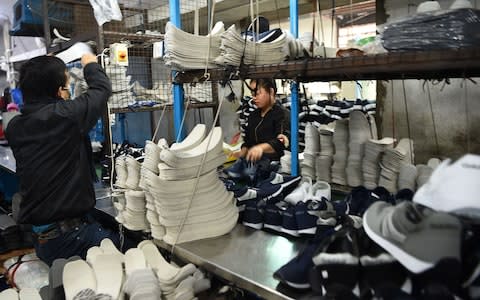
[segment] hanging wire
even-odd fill
[[[156,128],[153,135],[151,140],[153,141],[151,142],[155,142],[160,125],[161,122],[164,116],[166,109],[167,105],[165,104],[164,104],[161,114],[157,123]]]
[[[391,99],[392,104],[391,108],[392,108],[391,114],[392,122],[392,136],[396,141],[396,127],[395,116],[395,112],[394,101],[395,103],[394,96],[394,84],[392,79],[391,82]]]
[[[218,108],[213,121],[210,132],[207,137],[208,141],[207,142],[207,150],[203,154],[200,164],[197,170],[196,179],[192,189],[192,193],[190,199],[187,209],[181,223],[180,228],[173,244],[172,245],[170,253],[172,257],[174,254],[175,247],[181,234],[189,214],[196,193],[203,168],[204,164],[205,164],[206,158],[213,134],[213,129],[215,128],[215,124],[217,124],[223,102],[225,97],[225,93],[226,89],[222,89],[223,93],[219,101]]]
[[[427,96],[428,98],[430,111],[432,120],[434,135],[435,142],[436,148],[436,155],[439,156],[440,154],[440,150],[439,146],[437,130],[435,118],[433,108],[431,95],[429,83],[427,80],[425,83],[427,91]]]
[[[337,45],[334,45],[334,31],[335,19],[336,9],[335,11],[336,5],[335,0],[332,0],[332,7],[331,24],[331,47],[335,47]]]
[[[280,17],[279,11],[278,4],[277,0],[274,1],[275,5],[276,11],[277,16],[278,28],[281,28]]]
[[[210,18],[209,21],[209,29],[208,27],[209,33],[209,40],[207,49],[207,53],[205,63],[204,77],[207,79],[209,78],[208,70],[210,55],[211,48],[211,44],[212,34],[211,34],[213,26],[214,15],[215,5],[216,1],[213,1]]]
[[[177,136],[175,140],[178,142],[179,140],[180,142],[181,133],[183,132],[183,128],[188,110],[191,102],[191,89],[190,92],[188,96],[187,97],[187,103],[185,106],[181,122]],[[190,85],[189,86],[190,88]]]
[[[470,125],[469,114],[469,105],[467,87],[467,78],[464,76],[462,84],[463,86],[464,91],[463,96],[464,94],[465,111],[466,131],[466,141],[467,153],[470,153],[471,147]]]
[[[413,164],[414,163],[413,154],[414,156],[413,149],[413,141],[412,137],[411,132],[409,117],[406,92],[405,84],[405,80],[403,78],[402,80],[403,95],[404,101],[405,111],[407,126],[409,142],[410,154],[411,163]]]

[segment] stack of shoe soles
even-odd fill
[[[369,189],[373,189],[377,187],[378,182],[380,174],[380,166],[379,166],[382,156],[386,149],[393,149],[394,138],[384,138],[380,140],[371,139],[366,142],[365,147],[365,151],[362,164],[363,180],[364,186]]]
[[[293,60],[305,57],[305,53],[308,53],[299,39],[295,39],[291,34],[287,34],[287,40],[289,52],[288,56],[290,60]]]
[[[127,69],[126,67],[114,65],[109,65],[105,67],[105,71],[107,75],[110,79],[112,83],[112,96],[110,97],[109,104],[111,108],[122,108],[127,107],[135,102],[132,92],[133,83],[130,85],[131,77],[126,75]]]
[[[164,139],[160,139],[157,144],[151,141],[146,141],[145,146],[145,157],[141,169],[141,173],[139,187],[145,192],[146,208],[147,209],[146,216],[147,220],[150,225],[151,233],[152,237],[158,239],[162,239],[165,234],[165,228],[160,222],[159,217],[159,213],[155,204],[155,197],[152,190],[147,183],[148,182],[147,178],[157,178],[159,173],[160,154],[162,150],[168,148],[168,142]]]
[[[347,184],[352,187],[360,186],[363,185],[362,162],[364,154],[365,144],[369,139],[376,138],[371,136],[370,125],[364,113],[359,111],[354,111],[350,113],[349,132],[349,152],[346,170],[347,180]]]
[[[220,56],[214,61],[220,65],[230,65],[239,66],[243,56],[243,63],[247,65],[253,65],[274,64],[279,63],[284,61],[288,54],[286,52],[288,48],[287,45],[286,33],[279,29],[271,30],[261,34],[259,36],[251,35],[246,38],[238,33],[234,25],[231,25],[221,36]]]
[[[183,300],[187,300],[196,299],[195,295],[205,290],[209,289],[211,284],[209,279],[205,278],[205,275],[192,264],[190,263],[180,267],[168,263],[160,253],[155,245],[150,241],[147,240],[142,242],[138,245],[136,250],[132,249],[133,252],[140,252],[140,253],[132,253],[132,259],[137,260],[145,259],[142,263],[147,265],[155,273],[162,295],[162,299]],[[139,288],[132,282],[131,287],[137,289]],[[133,270],[132,275],[139,271]],[[143,258],[141,254],[139,254],[143,253]]]
[[[396,193],[398,189],[397,186],[399,172],[402,164],[404,163],[408,164],[412,164],[413,154],[413,141],[409,139],[401,139],[398,144],[394,149],[386,149],[382,158],[380,165],[381,170],[379,178],[378,185],[384,187],[392,193]]]
[[[116,219],[122,223],[127,229],[137,231],[150,231],[150,226],[146,218],[146,205],[145,192],[143,191],[127,190],[124,194],[125,202],[124,209],[120,211],[118,208],[120,207],[117,203],[116,205],[118,212]]]
[[[238,217],[238,212],[233,198],[233,194],[228,192],[218,177],[216,171],[217,167],[223,164],[225,158],[222,147],[222,131],[220,127],[213,128],[209,134],[205,137],[205,127],[198,127],[193,130],[182,143],[174,144],[169,149],[164,149],[160,152],[159,175],[148,173],[145,179],[146,185],[153,196],[161,225],[165,226],[166,233],[163,239],[166,243],[172,244],[219,236],[228,233],[234,227]],[[205,154],[205,159],[202,168],[201,164]]]
[[[300,166],[301,168],[301,172],[302,176],[306,176],[312,178],[312,179],[316,178],[316,172],[315,168],[316,164],[315,161],[318,154],[320,150],[320,144],[318,131],[316,127],[310,123],[307,123],[305,130],[305,140],[304,159]]]
[[[210,280],[206,278],[204,274],[193,265],[189,264],[181,268],[166,262],[154,244],[150,241],[142,241],[137,248],[131,248],[123,255],[109,239],[103,239],[99,247],[91,247],[87,253],[86,261],[76,257],[55,260],[50,269],[49,285],[41,289],[42,299],[54,300],[58,299],[77,300],[84,299],[88,300],[103,299],[124,299],[127,295],[129,300],[151,300],[164,299],[187,300],[196,299],[194,295],[210,288]]]
[[[338,184],[343,185],[347,184],[346,170],[347,162],[349,147],[349,124],[347,119],[342,120],[337,120],[335,123],[335,131],[333,135],[333,141],[335,149],[334,160],[331,171],[332,182]]]
[[[315,163],[316,181],[322,181],[331,182],[331,168],[333,160],[334,147],[333,142],[333,131],[329,129],[325,129],[321,128],[319,131],[320,145],[320,150],[319,154],[315,157]]]
[[[165,43],[166,48],[165,61],[166,65],[173,67],[175,69],[184,70],[193,69],[212,68],[216,66],[214,61],[220,54],[221,35],[225,32],[223,22],[217,22],[209,35],[205,36],[195,35],[186,32],[176,27],[169,21],[166,26]]]

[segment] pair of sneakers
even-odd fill
[[[314,185],[311,178],[305,175],[302,179],[298,187],[290,193],[285,197],[285,201],[291,204],[295,205],[300,202],[305,202],[309,200],[319,200],[323,198],[330,200],[331,198],[331,188],[328,182],[322,181],[317,181]]]
[[[277,172],[279,169],[279,163],[275,161],[270,161],[269,159],[263,158],[256,162],[252,162],[248,161],[244,158],[239,158],[232,166],[224,170],[224,173],[228,175],[232,179],[238,181],[242,180],[246,180],[251,186],[258,185],[258,182],[263,181],[268,178],[271,172]]]

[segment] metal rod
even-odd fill
[[[292,81],[291,86],[291,151],[291,173],[294,177],[299,175],[298,152],[298,138],[299,122],[298,117],[299,113],[298,84],[296,81]],[[290,0],[290,29],[292,34],[294,38],[298,38],[298,0]]]
[[[184,98],[183,93],[183,89],[182,85],[177,83],[173,83],[173,112],[175,135],[177,138],[176,142],[180,142],[184,138],[184,134],[181,129],[181,122],[183,118],[184,105],[183,100]],[[179,0],[169,0],[170,16],[170,20],[177,28],[181,28],[180,2]],[[172,74],[172,78],[175,78],[175,70]]]

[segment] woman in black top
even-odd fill
[[[257,109],[250,114],[246,131],[244,144],[242,145],[239,157],[243,157],[248,161],[258,161],[263,158],[267,158],[271,161],[278,161],[283,154],[286,146],[288,146],[288,140],[284,132],[289,129],[285,127],[285,113],[280,104],[276,104],[275,93],[276,95],[276,88],[273,81],[268,79],[252,79],[249,87],[252,92],[252,96]]]

